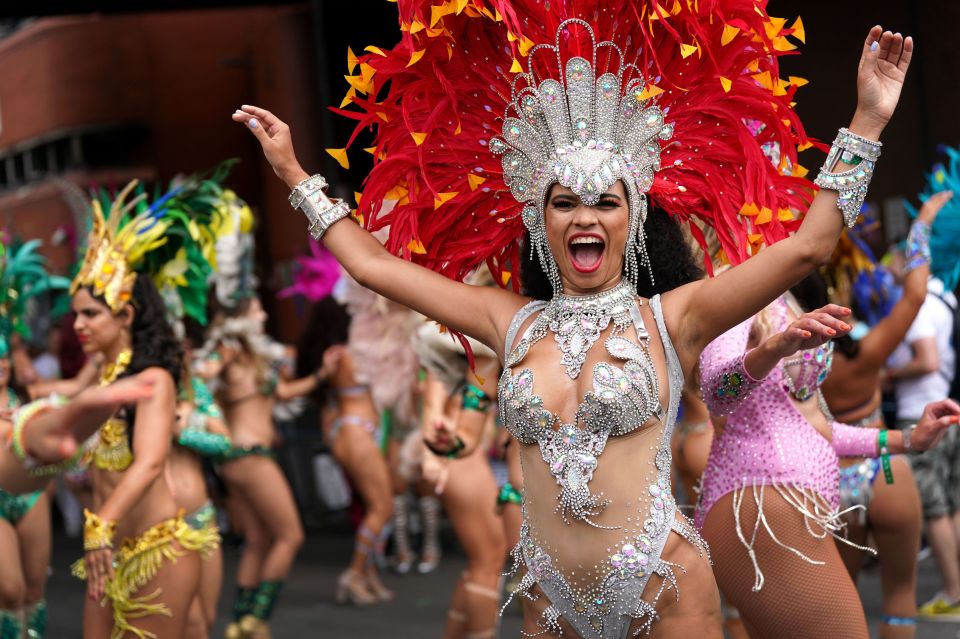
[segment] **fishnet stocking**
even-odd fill
[[[732,494],[725,495],[711,508],[702,533],[710,546],[718,585],[726,597],[739,610],[752,639],[780,639],[820,637],[841,637],[845,639],[868,639],[867,625],[858,594],[847,572],[831,537],[818,539],[809,534],[802,515],[773,490],[763,492],[763,510],[769,524],[781,542],[823,565],[812,565],[776,543],[761,525],[754,547],[758,562],[765,576],[764,584],[758,592],[754,592],[755,572],[746,550],[736,534]],[[753,494],[748,492],[741,505],[740,517],[742,528],[752,530],[758,514]]]

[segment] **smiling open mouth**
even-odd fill
[[[568,241],[568,249],[574,269],[582,273],[591,273],[598,269],[603,259],[605,243],[601,237],[594,235],[575,235]]]

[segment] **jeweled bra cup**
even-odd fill
[[[670,493],[670,441],[683,377],[663,323],[658,297],[650,300],[666,356],[670,389],[669,410],[661,409],[656,371],[647,351],[649,338],[631,290],[613,289],[603,301],[605,314],[590,306],[596,299],[576,300],[581,307],[566,306],[567,316],[558,318],[569,299],[530,305],[517,314],[507,344],[512,344],[523,322],[541,311],[508,358],[500,384],[501,415],[507,428],[524,444],[537,444],[549,475],[525,461],[526,488],[521,542],[512,554],[529,568],[522,582],[522,596],[536,583],[551,602],[540,618],[541,627],[558,632],[561,615],[583,637],[623,637],[633,625],[648,631],[656,616],[654,605],[663,590],[677,586],[672,565],[659,557],[671,529],[696,544],[702,544],[690,526],[674,522],[676,509]],[[534,374],[527,368],[514,375],[513,369],[539,340],[573,321],[594,344],[612,319],[614,326],[604,345],[611,358],[625,362],[622,368],[603,361],[593,367],[593,388],[579,405],[573,423],[566,423],[544,407],[542,399],[533,392]],[[647,602],[640,598],[652,573],[663,577],[663,585]],[[656,438],[654,453],[647,464],[637,464],[642,444]],[[551,475],[559,489],[553,508],[542,503]],[[578,347],[570,332],[555,339],[561,349]],[[647,438],[642,428],[653,415],[660,419]],[[580,372],[566,357],[561,363],[572,378]],[[641,343],[632,342],[625,334],[632,323]],[[617,488],[603,492],[590,489],[596,483]],[[610,440],[639,430],[637,438]],[[603,452],[611,462],[599,463]],[[634,492],[637,486],[645,486],[639,496]],[[631,321],[616,321],[625,314]]]

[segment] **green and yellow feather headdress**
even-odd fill
[[[136,181],[131,182],[112,201],[104,191],[92,203],[92,225],[85,257],[71,288],[71,293],[86,285],[116,313],[130,301],[138,272],[151,277],[162,293],[176,292],[182,313],[206,323],[206,286],[213,267],[212,258],[217,237],[215,220],[219,218],[218,207],[224,192],[221,185],[234,162],[228,160],[209,173],[175,180],[163,194],[158,192],[151,202]]]

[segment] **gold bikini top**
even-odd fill
[[[127,420],[119,417],[113,417],[103,424],[98,431],[98,440],[92,454],[92,463],[97,469],[115,472],[121,472],[127,469],[133,462],[133,455],[130,446]],[[132,351],[125,349],[118,356],[116,361],[106,364],[99,385],[102,387],[114,382],[127,368],[132,358]]]
[[[121,472],[125,470],[132,464],[133,456],[130,446],[126,420],[118,418],[111,418],[100,427],[98,434],[99,441],[93,452],[93,457],[92,461],[95,467],[101,470],[116,472]]]

